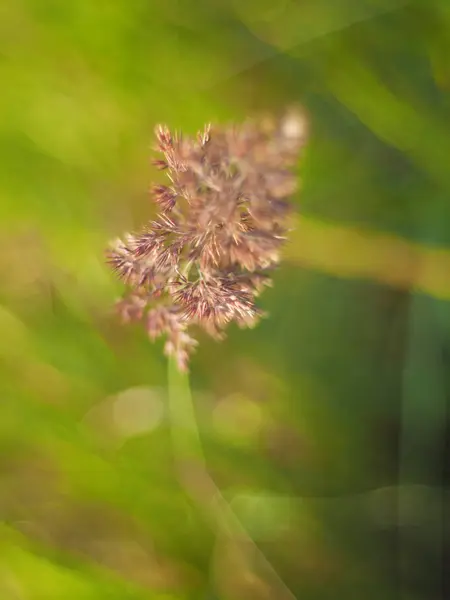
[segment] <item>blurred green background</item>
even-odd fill
[[[449,391],[450,207],[450,3],[446,0],[408,2],[399,0],[73,0],[3,0],[0,9],[0,592],[1,600],[343,599],[441,599],[449,559],[447,408]],[[261,302],[272,315],[253,331],[232,330],[223,345],[204,338],[192,363],[191,388],[209,472],[247,534],[218,531],[207,517],[205,504],[194,502],[176,475],[167,405],[167,366],[159,345],[151,345],[142,329],[120,326],[110,310],[121,288],[103,264],[103,249],[110,239],[144,223],[154,212],[147,188],[162,177],[151,166],[154,124],[163,122],[192,134],[206,122],[240,121],[261,111],[275,112],[293,103],[302,103],[310,114],[311,140],[299,170],[303,187],[295,200],[300,216],[283,264]]]

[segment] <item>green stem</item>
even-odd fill
[[[168,399],[171,422],[174,458],[180,483],[193,500],[204,510],[216,532],[218,547],[223,550],[223,544],[232,550],[235,559],[244,571],[250,571],[257,556],[267,576],[278,591],[277,596],[281,600],[295,600],[294,596],[245,530],[208,473],[202,447],[193,404],[188,375],[179,371],[176,362],[172,357],[168,359]]]
[[[174,358],[170,357],[168,360],[168,399],[171,423],[173,448],[175,461],[178,463],[182,463],[194,461],[199,463],[204,466],[204,457],[193,403],[188,374],[180,372]]]

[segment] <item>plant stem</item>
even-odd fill
[[[184,463],[187,461],[194,461],[205,467],[205,462],[195,414],[195,408],[193,404],[188,374],[180,371],[174,358],[169,356],[168,363],[168,399],[172,432],[172,439],[174,458],[177,463]]]
[[[267,576],[278,591],[277,597],[281,600],[295,600],[294,596],[245,530],[209,474],[207,469],[193,404],[188,375],[179,371],[175,360],[171,356],[168,360],[168,399],[172,431],[172,441],[175,464],[181,485],[198,506],[203,509],[216,533],[218,548],[231,547],[234,558],[244,571],[251,572],[255,554]]]

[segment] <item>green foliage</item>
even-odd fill
[[[450,11],[446,0],[405,3],[395,0],[302,1],[168,0],[105,1],[6,0],[0,8],[0,391],[0,596],[6,600],[99,599],[288,598],[284,583],[298,598],[395,598],[395,518],[390,485],[438,483],[446,381],[437,365],[449,323],[447,304],[429,297],[436,289],[448,298],[448,275],[431,258],[421,295],[414,295],[414,281],[392,282],[391,271],[409,257],[387,254],[386,265],[372,282],[371,265],[386,249],[374,241],[366,255],[356,255],[357,277],[343,273],[342,264],[358,251],[354,246],[331,246],[326,229],[357,227],[366,241],[375,230],[411,242],[444,246],[450,243],[449,96]],[[146,189],[161,176],[149,165],[154,124],[164,122],[192,133],[208,121],[239,120],[258,111],[275,111],[296,102],[304,104],[311,118],[311,143],[299,171],[304,183],[297,202],[304,218],[293,235],[293,249],[262,301],[272,316],[253,331],[234,330],[222,345],[204,338],[192,364],[191,389],[206,463],[215,484],[252,539],[233,529],[218,532],[205,505],[187,491],[175,466],[174,443],[167,398],[167,368],[159,346],[150,344],[141,330],[121,327],[110,312],[120,288],[103,264],[103,249],[111,237],[138,226],[154,212]],[[419,533],[407,547],[405,598],[431,597],[439,563],[436,520],[430,526],[416,488],[405,488]],[[397,431],[406,427],[407,451],[399,461],[407,481],[398,480]],[[437,557],[427,572],[413,567],[424,555]],[[307,236],[312,218],[319,222],[315,237]],[[423,435],[419,456],[413,441]]]

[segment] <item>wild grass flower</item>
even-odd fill
[[[271,273],[280,260],[280,251],[287,235],[287,221],[292,208],[289,199],[297,189],[296,175],[292,172],[306,138],[306,123],[302,114],[294,110],[287,112],[281,119],[266,119],[261,122],[249,121],[240,126],[216,127],[207,126],[194,138],[186,137],[163,126],[156,127],[157,149],[164,157],[153,162],[156,167],[167,172],[168,185],[154,185],[152,195],[159,209],[157,217],[140,232],[129,234],[111,244],[107,252],[107,262],[129,288],[129,293],[116,305],[124,322],[143,320],[151,340],[166,335],[165,354],[175,358],[180,370],[187,371],[190,354],[198,343],[190,336],[191,326],[199,326],[215,339],[223,339],[226,327],[233,321],[241,327],[253,327],[263,315],[255,300],[263,288],[271,283]]]

